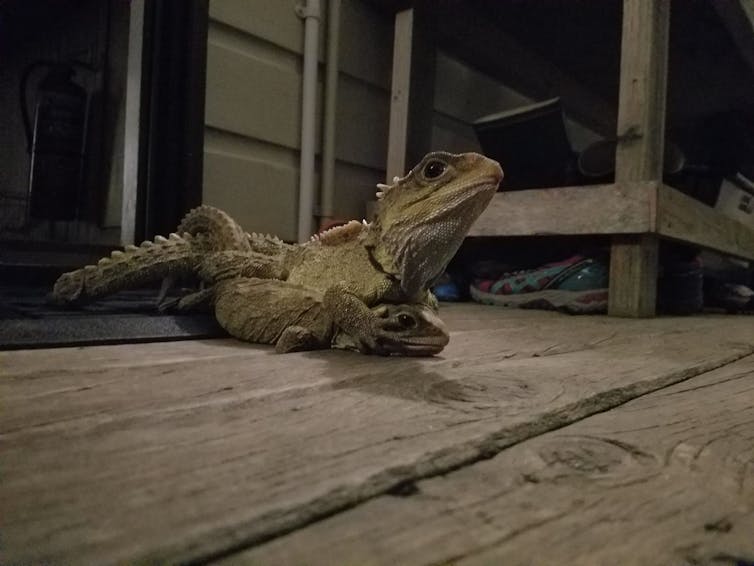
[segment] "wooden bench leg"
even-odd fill
[[[622,235],[613,237],[611,248],[609,298],[608,314],[612,316],[635,317],[650,317],[655,315],[658,268],[658,239],[655,235],[647,234],[645,235]]]

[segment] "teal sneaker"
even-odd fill
[[[562,261],[546,264],[537,268],[504,274],[496,280],[477,279],[470,285],[470,294],[474,300],[481,303],[509,307],[557,310],[573,314],[602,313],[607,311],[609,270],[605,263],[596,259],[577,255]]]

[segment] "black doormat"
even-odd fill
[[[0,350],[128,343],[223,337],[228,335],[217,323],[212,315],[207,313],[173,314],[158,313],[155,304],[156,290],[137,290],[121,292],[86,306],[60,307],[49,305],[45,298],[51,287],[19,286],[0,286]]]

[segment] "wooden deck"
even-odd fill
[[[432,359],[384,359],[337,351],[277,356],[268,348],[223,340],[4,352],[0,358],[0,564],[206,563],[340,565],[423,564],[754,564],[754,318],[715,316],[629,320],[457,305],[442,308],[454,336],[442,356]]]

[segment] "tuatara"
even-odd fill
[[[219,323],[233,336],[251,342],[274,344],[278,353],[315,349],[329,348],[357,350],[359,346],[355,340],[336,326],[323,308],[322,293],[277,279],[235,278],[228,280],[222,280],[214,286],[173,301],[164,301],[164,295],[171,281],[166,279],[160,294],[160,309],[165,310],[174,307],[187,311],[201,305],[211,306]],[[373,313],[383,320],[385,330],[391,332],[393,340],[397,341],[399,350],[391,353],[420,356],[438,354],[450,340],[444,324],[429,307],[421,304],[405,305],[382,304],[372,308]],[[289,246],[274,236],[246,233],[240,225],[223,210],[203,204],[186,214],[178,227],[178,232],[195,236],[203,233],[214,250],[250,250],[252,241],[255,249],[275,255]],[[256,305],[254,309],[237,309],[240,302]]]
[[[98,296],[160,278],[197,272],[211,287],[225,280],[241,278],[273,279],[288,282],[286,293],[297,286],[321,295],[321,306],[333,326],[352,338],[361,351],[384,354],[399,352],[400,346],[389,318],[380,317],[370,308],[385,304],[425,305],[433,310],[437,305],[428,289],[439,276],[462,242],[467,231],[492,198],[503,175],[498,163],[478,154],[470,153],[454,155],[442,152],[429,153],[406,177],[394,179],[392,185],[379,185],[376,219],[370,224],[355,221],[327,232],[302,245],[284,244],[272,236],[244,235],[249,249],[219,249],[216,234],[183,235],[171,234],[170,239],[158,238],[138,248],[131,246],[91,266],[62,275],[55,284],[52,298],[64,302]],[[250,311],[266,299],[263,292],[252,302],[240,295],[233,303],[233,309]]]

